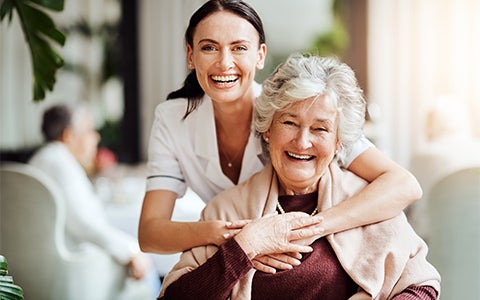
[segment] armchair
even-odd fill
[[[428,199],[428,211],[431,228],[431,233],[428,240],[429,248],[429,259],[442,275],[442,299],[480,299],[480,189],[480,167],[473,167],[457,171],[445,177],[434,185]]]
[[[119,299],[148,299],[148,289],[143,283],[128,277],[126,268],[118,263],[108,254],[94,245],[89,245],[80,249],[70,249],[66,244],[64,233],[65,229],[65,204],[60,191],[56,185],[46,174],[30,165],[15,163],[8,163],[0,166],[0,254],[9,258],[9,273],[14,276],[17,284],[22,287],[26,299],[67,299],[71,300],[82,299],[100,300]]]

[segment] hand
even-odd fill
[[[208,231],[213,233],[213,239],[211,243],[219,246],[224,243],[229,239],[233,237],[240,232],[241,229],[247,224],[251,222],[251,220],[239,220],[235,221],[211,221],[211,229]]]
[[[300,259],[302,258],[302,254],[298,253],[288,253],[272,254],[261,256],[255,257],[252,261],[254,268],[260,271],[267,273],[275,274],[277,270],[289,270],[296,266],[300,265],[301,263]]]
[[[245,225],[241,231],[235,237],[237,242],[251,259],[260,256],[268,254],[295,252],[303,253],[312,251],[311,247],[304,244],[308,241],[313,241],[321,236],[324,230],[321,224],[323,217],[317,215],[313,217],[303,212],[290,212],[290,213],[278,215],[268,215],[253,221]]]
[[[152,263],[149,257],[145,254],[141,252],[135,254],[132,258],[128,264],[129,273],[134,279],[138,280],[144,277],[150,267],[151,267]]]

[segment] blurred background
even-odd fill
[[[262,16],[267,34],[268,49],[267,66],[256,78],[260,83],[290,52],[318,50],[321,54],[339,56],[353,67],[369,102],[369,116],[366,132],[376,145],[404,166],[408,166],[413,154],[423,149],[429,141],[429,131],[441,130],[428,121],[432,110],[449,105],[455,106],[451,122],[458,122],[476,138],[480,137],[480,56],[480,21],[478,15],[480,4],[478,0],[411,1],[345,0],[300,0],[294,4],[287,0],[276,0],[274,10],[270,1],[253,0],[249,2]],[[0,149],[3,155],[36,147],[42,142],[38,128],[40,113],[45,107],[60,101],[87,101],[95,109],[98,128],[102,130],[103,143],[114,149],[122,161],[133,163],[144,162],[154,107],[165,99],[166,94],[180,86],[187,72],[183,36],[190,14],[205,1],[198,0],[164,1],[142,0],[133,4],[128,1],[112,0],[92,1],[66,0],[63,12],[50,14],[58,26],[67,36],[66,45],[57,49],[67,63],[57,73],[57,81],[53,92],[47,93],[46,99],[39,103],[32,103],[32,87],[31,63],[27,46],[16,15],[10,24],[2,21],[0,29],[0,96],[1,104]]]
[[[368,114],[364,132],[382,151],[415,174],[424,189],[424,198],[407,211],[414,227],[428,241],[432,226],[427,216],[433,209],[428,204],[435,185],[441,180],[457,171],[480,166],[480,0],[306,0],[248,0],[263,19],[267,37],[268,52],[265,70],[257,73],[257,81],[261,82],[283,60],[293,51],[312,52],[340,57],[354,69],[368,101]],[[17,16],[9,23],[5,21],[0,24],[0,147],[2,161],[13,160],[26,161],[31,153],[41,145],[40,121],[43,110],[54,103],[85,101],[94,109],[97,127],[102,135],[101,146],[112,151],[122,166],[138,166],[145,162],[149,134],[155,106],[165,100],[167,94],[181,85],[187,73],[183,35],[190,16],[205,0],[142,0],[138,1],[112,0],[65,0],[64,11],[49,14],[67,37],[65,46],[56,48],[65,60],[65,66],[58,71],[53,92],[48,92],[44,101],[32,102],[32,76],[30,56]],[[480,217],[480,181],[477,172],[470,195],[477,199],[468,210],[476,218]],[[480,264],[477,251],[470,276],[480,277]],[[471,247],[478,250],[480,241],[476,230]],[[461,205],[461,199],[455,199],[455,205]],[[468,226],[480,226],[476,221]],[[451,225],[449,230],[460,230]]]

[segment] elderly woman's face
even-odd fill
[[[314,97],[298,101],[285,110],[276,112],[269,130],[263,136],[268,140],[272,165],[276,171],[281,185],[287,194],[303,194],[315,191],[318,185],[318,181],[333,158],[339,145],[337,138],[337,111],[332,102],[326,96],[321,96],[316,99]]]

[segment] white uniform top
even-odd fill
[[[187,105],[187,99],[178,99],[165,101],[157,106],[155,112],[155,118],[150,137],[148,156],[147,191],[158,190],[169,190],[177,193],[181,198],[185,193],[188,186],[205,202],[209,201],[220,192],[234,186],[233,182],[224,174],[221,168],[217,144],[217,136],[212,101],[210,97],[204,95],[202,102],[186,119],[182,121]],[[252,124],[252,128],[243,158],[239,182],[244,181],[263,168],[261,142]],[[343,150],[338,153],[344,166],[348,167],[353,160],[361,153],[373,145],[367,138],[363,137],[348,149]],[[260,94],[261,88],[259,84],[255,83],[256,97]]]

